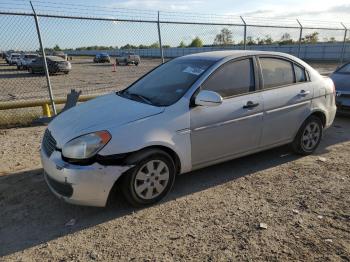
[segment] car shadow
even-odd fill
[[[139,210],[128,205],[118,190],[116,192],[107,207],[101,208],[78,206],[68,204],[56,198],[49,190],[43,178],[42,169],[37,169],[0,176],[0,208],[1,212],[0,229],[0,257],[35,246],[42,244],[53,239],[86,229],[105,222],[123,217]],[[178,176],[173,189],[169,195],[157,205],[162,205],[166,202],[232,181],[242,177],[251,176],[255,173],[293,161],[301,157],[291,153],[289,146],[284,146],[227,162]],[[333,127],[327,132],[315,155],[326,152],[329,146],[341,143],[350,140],[348,132],[350,125],[350,119],[343,118],[337,121]],[[72,225],[66,225],[69,220]]]

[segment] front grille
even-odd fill
[[[53,152],[55,151],[56,147],[56,141],[49,130],[50,129],[46,129],[44,135],[42,143],[42,147],[47,156],[50,157]]]
[[[45,173],[46,174],[44,174],[46,178],[48,183],[52,188],[55,191],[59,194],[66,197],[71,197],[73,193],[73,189],[71,185],[67,183],[63,183],[55,180],[50,177],[50,176]]]

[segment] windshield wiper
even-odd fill
[[[141,100],[148,104],[153,105],[152,101],[148,98],[140,94],[132,93],[128,92],[130,91],[124,90],[126,91],[119,92],[119,94],[125,94],[130,97],[134,97],[138,99],[139,100]]]

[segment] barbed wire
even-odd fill
[[[118,7],[98,5],[92,5],[73,3],[61,3],[50,1],[33,0],[32,2],[38,14],[47,15],[78,16],[77,15],[95,18],[114,18],[117,20],[139,20],[157,21],[158,10],[142,9],[134,9],[122,7]],[[216,14],[192,12],[178,12],[166,10],[160,10],[160,21],[179,22],[217,23],[220,24],[244,24],[239,15],[232,15]],[[243,17],[248,25],[260,25],[263,21],[265,26],[295,27],[300,27],[295,18],[283,18],[263,17],[244,15]],[[346,27],[350,26],[350,21],[327,21],[306,19],[298,19],[304,27],[330,29],[345,29],[340,22],[343,22]],[[28,0],[14,0],[0,3],[0,11],[19,12],[31,12],[31,8]]]

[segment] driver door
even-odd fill
[[[259,147],[262,129],[263,115],[263,101],[260,93],[255,93],[256,84],[258,77],[256,77],[255,63],[252,58],[245,58],[240,60],[229,61],[217,69],[202,85],[201,89],[214,91],[220,94],[223,98],[222,104],[210,107],[204,106],[197,106],[192,108],[190,112],[192,165],[194,168],[208,165],[209,163],[218,162],[230,159],[245,152],[251,151]]]

